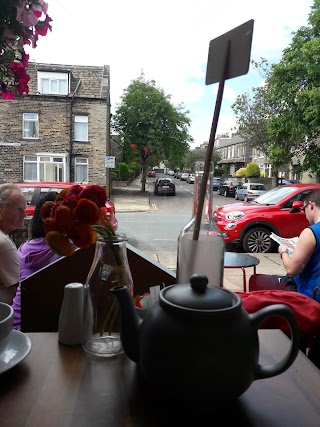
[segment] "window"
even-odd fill
[[[68,95],[69,91],[69,74],[62,72],[42,72],[38,71],[38,89],[39,93],[43,94],[54,95]]]
[[[23,181],[33,181],[38,182],[42,181],[46,182],[50,181],[55,182],[66,182],[67,162],[67,156],[57,156],[53,154],[39,155],[33,156],[23,156]]]
[[[36,113],[23,113],[23,138],[26,139],[38,139],[39,137],[39,121],[38,114]]]
[[[79,141],[86,142],[88,141],[88,116],[75,115],[75,127],[74,131],[75,135],[75,141]]]
[[[88,183],[88,160],[87,158],[79,157],[75,157],[75,182],[80,183]]]

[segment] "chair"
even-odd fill
[[[273,275],[263,274],[257,274],[251,276],[249,280],[249,292],[263,290],[276,290],[291,291],[295,291],[295,286],[288,281],[286,276]]]
[[[73,282],[85,283],[90,268],[92,263],[95,249],[94,245],[89,248],[77,250],[73,256],[64,257],[54,262],[30,276],[21,282],[21,330],[24,332],[56,332],[58,329],[58,322],[62,303],[64,295],[64,288],[66,284]],[[174,273],[154,260],[146,256],[141,252],[129,244],[127,244],[127,252],[134,285],[134,294],[138,295],[148,291],[150,286],[159,285],[167,286],[176,283],[176,278]]]

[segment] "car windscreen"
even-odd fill
[[[283,198],[291,194],[297,190],[299,188],[295,187],[277,187],[273,189],[264,194],[257,198],[252,202],[254,203],[262,205],[275,205],[280,202]]]

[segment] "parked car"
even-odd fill
[[[176,173],[172,170],[168,170],[170,171],[167,171],[167,175],[172,176],[176,175],[174,174]]]
[[[276,185],[284,185],[293,184],[300,183],[300,181],[292,179],[288,179],[278,178],[278,184]]]
[[[195,178],[196,177],[192,174],[189,174],[187,178],[186,182],[190,184],[194,184]]]
[[[225,196],[225,197],[234,196],[235,194],[236,189],[242,184],[242,182],[227,180],[229,181],[220,182],[220,184],[217,190],[217,194]]]
[[[156,177],[156,173],[153,171],[148,171],[148,172],[147,176],[150,177]]]
[[[155,182],[154,189],[154,193],[155,195],[166,194],[175,196],[175,185],[171,178],[158,178]]]
[[[181,173],[180,180],[183,181],[187,181],[187,179],[189,175],[188,173]]]
[[[283,238],[291,238],[299,236],[302,230],[309,225],[304,213],[302,210],[304,197],[313,190],[320,189],[320,184],[291,184],[289,185],[277,187],[267,192],[250,203],[244,202],[238,202],[222,206],[216,209],[213,214],[213,218],[224,236],[225,242],[241,246],[247,252],[254,252],[261,253],[272,252],[277,246],[275,242],[269,237],[272,232]]]
[[[250,201],[254,199],[267,192],[267,190],[264,184],[258,183],[243,183],[243,184],[239,186],[236,190],[235,195],[235,199],[238,200]]]
[[[27,216],[33,216],[35,208],[35,206],[40,198],[41,198],[50,191],[54,191],[59,192],[64,189],[72,187],[76,183],[62,182],[25,182],[17,184],[21,189],[26,199],[27,203],[26,212]],[[118,221],[115,216],[115,207],[112,201],[108,200],[106,204],[104,209],[113,228],[116,231],[118,227]],[[84,188],[85,188],[90,184],[77,184]]]
[[[219,187],[221,182],[221,178],[219,177],[213,177],[213,190],[216,191],[217,191]]]

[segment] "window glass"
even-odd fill
[[[82,116],[76,115],[75,118],[75,127],[74,131],[75,135],[75,141],[88,141],[88,116]]]
[[[23,113],[23,138],[26,139],[35,139],[39,138],[39,129],[38,114],[36,113]]]
[[[69,77],[68,73],[60,72],[52,72],[38,71],[38,90],[41,94],[60,95],[68,95],[68,87]]]
[[[75,160],[75,182],[80,183],[88,183],[88,159],[86,158],[80,157],[76,157]]]
[[[46,156],[42,156],[24,156],[23,160],[24,164],[24,175],[23,177],[24,181],[41,181],[64,182],[66,181],[67,165],[67,158],[65,157]]]

